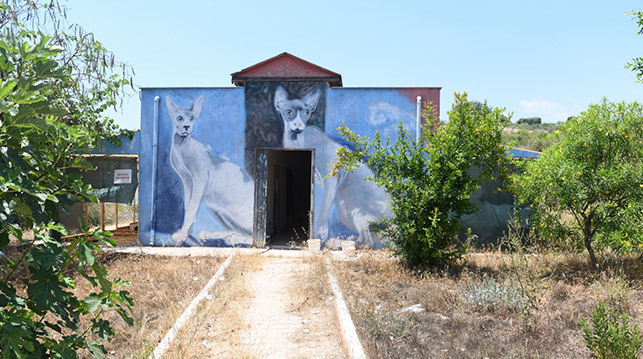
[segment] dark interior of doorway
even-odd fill
[[[312,229],[311,217],[312,165],[312,150],[269,150],[267,158],[267,192],[266,245],[272,248],[296,248],[304,241],[308,239]]]

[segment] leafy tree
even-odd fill
[[[334,165],[333,175],[338,175],[340,171],[351,170],[360,165],[368,165],[375,175],[369,179],[385,189],[391,198],[392,218],[380,222],[385,237],[391,241],[404,266],[421,270],[450,263],[460,257],[465,249],[451,246],[462,223],[461,216],[476,212],[477,207],[469,201],[471,194],[480,187],[482,179],[492,179],[495,173],[504,173],[507,150],[501,143],[503,110],[483,106],[479,111],[464,95],[456,94],[453,107],[449,114],[449,121],[444,124],[439,124],[434,108],[430,105],[422,112],[426,125],[419,141],[415,141],[400,123],[397,142],[391,144],[377,133],[374,139],[357,135],[343,125],[339,128],[340,134],[355,147],[354,152],[342,147],[337,152],[337,161]],[[473,166],[480,168],[480,175],[471,176]]]
[[[562,237],[570,239],[574,243],[582,243],[589,253],[594,269],[599,270],[593,246],[598,244],[624,254],[643,248],[643,176],[643,107],[637,103],[612,103],[605,100],[599,104],[590,106],[586,111],[562,124],[557,132],[560,141],[549,148],[535,161],[525,163],[524,173],[514,175],[513,186],[519,202],[533,208],[533,224],[542,237],[554,239]],[[571,222],[564,220],[571,216]]]
[[[122,95],[122,88],[127,82],[110,72],[105,50],[100,45],[87,37],[81,38],[58,31],[64,12],[55,2],[15,1],[0,3],[0,248],[4,251],[12,241],[18,252],[3,260],[0,266],[0,358],[74,358],[82,347],[95,356],[100,356],[105,350],[98,340],[106,340],[114,334],[108,322],[100,317],[107,310],[116,310],[126,322],[131,323],[129,313],[133,304],[127,291],[121,289],[127,282],[117,278],[111,281],[105,269],[97,260],[98,244],[87,241],[90,234],[105,245],[115,245],[106,233],[85,231],[85,236],[77,238],[64,246],[47,235],[48,231],[66,232],[56,220],[59,207],[71,204],[73,200],[95,201],[96,197],[75,172],[92,168],[77,154],[90,152],[101,139],[116,136],[117,127],[101,114],[106,108],[115,104]],[[90,281],[96,291],[83,298],[72,294],[77,279]],[[53,37],[44,35],[43,19],[53,27]],[[31,240],[25,240],[24,231],[33,229],[36,236]]]
[[[643,57],[637,57],[632,60],[632,62],[628,63],[626,67],[636,73],[637,78],[639,82],[643,82]],[[638,35],[643,35],[643,11],[635,11],[628,15],[632,16],[634,20],[635,19],[639,28]]]
[[[116,109],[124,97],[129,95],[128,89],[133,89],[132,81],[133,69],[126,64],[116,60],[114,55],[95,39],[93,34],[84,30],[80,25],[67,23],[66,18],[67,9],[56,0],[10,0],[0,2],[0,34],[9,39],[17,38],[36,42],[45,35],[49,40],[49,45],[58,49],[55,58],[59,65],[68,72],[69,81],[53,83],[49,89],[50,97],[55,103],[55,107],[59,109],[58,120],[71,124],[82,124],[102,137],[96,139],[98,144],[103,138],[118,142],[118,135],[124,133],[130,135],[129,131],[119,129],[111,118],[105,116],[104,112],[110,108]]]

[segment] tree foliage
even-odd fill
[[[631,62],[626,65],[626,69],[627,68],[633,71],[636,75],[639,82],[643,82],[643,57],[635,57]],[[630,14],[629,15],[636,21],[639,28],[638,35],[643,35],[643,11],[635,11]]]
[[[472,105],[475,110],[479,112],[492,112],[495,108],[496,107],[489,106],[485,100],[485,102],[481,102],[473,100],[469,100],[468,102]],[[500,118],[501,122],[506,124],[510,123],[510,119],[511,115],[509,114],[505,114],[504,111],[500,114]]]
[[[480,187],[482,179],[493,179],[494,175],[505,171],[507,149],[502,145],[502,110],[482,106],[479,111],[464,95],[456,94],[453,107],[449,114],[449,122],[442,124],[438,121],[434,108],[430,105],[422,112],[426,125],[419,141],[415,141],[400,123],[397,140],[392,145],[389,139],[383,140],[378,132],[373,139],[355,134],[343,125],[339,128],[340,134],[354,146],[354,152],[342,147],[338,151],[333,173],[337,175],[340,171],[353,169],[360,165],[368,165],[375,175],[369,179],[385,189],[391,198],[392,218],[382,220],[383,235],[392,242],[394,249],[405,266],[421,270],[450,263],[460,257],[464,249],[453,246],[463,215],[474,213],[478,208],[469,201],[471,194]],[[481,170],[479,175],[473,177],[470,170],[475,166]]]
[[[533,224],[541,237],[553,239],[562,238],[584,245],[592,261],[594,268],[598,268],[593,248],[595,244],[622,253],[640,251],[643,246],[643,179],[643,108],[639,103],[612,103],[605,100],[599,104],[590,106],[586,111],[562,124],[556,132],[560,141],[550,147],[535,161],[526,163],[522,174],[516,174],[513,181],[514,189],[520,203],[533,208]]]
[[[120,288],[128,283],[118,278],[110,281],[106,270],[97,260],[98,244],[88,241],[89,234],[105,245],[115,245],[107,233],[85,231],[85,236],[76,238],[64,246],[47,235],[50,231],[66,232],[56,221],[59,208],[71,204],[74,200],[95,201],[91,188],[83,183],[78,172],[92,168],[79,154],[89,152],[101,139],[116,136],[118,128],[102,116],[103,110],[117,103],[122,94],[121,89],[127,82],[110,72],[105,50],[95,41],[58,31],[65,12],[53,2],[13,1],[0,3],[0,156],[0,250],[5,250],[10,243],[17,250],[16,255],[4,258],[0,266],[0,358],[75,358],[81,347],[98,357],[105,352],[99,340],[106,340],[113,335],[109,322],[101,318],[102,312],[116,310],[126,322],[131,323],[129,313],[133,304],[128,292]],[[83,298],[72,294],[77,280],[88,280],[96,291]],[[25,239],[25,230],[33,230],[35,234],[34,239]],[[54,31],[52,37],[45,35],[44,30]],[[45,17],[51,22],[44,24]]]
[[[87,32],[78,24],[69,24],[66,20],[67,9],[56,0],[9,0],[0,2],[0,35],[10,39],[20,39],[36,42],[46,36],[49,40],[49,45],[57,49],[56,60],[59,66],[68,72],[69,81],[53,83],[49,90],[55,107],[62,111],[57,120],[72,124],[81,124],[105,138],[117,142],[117,134],[130,133],[118,128],[112,119],[104,115],[108,108],[116,109],[124,97],[130,94],[128,90],[133,89],[132,81],[133,69],[125,63],[117,61],[113,53],[109,52],[94,36],[91,32]]]

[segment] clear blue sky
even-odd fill
[[[540,116],[547,122],[562,121],[606,97],[614,101],[643,101],[643,84],[636,83],[635,75],[623,66],[634,57],[643,55],[643,36],[637,36],[636,23],[624,13],[643,9],[643,3],[639,1],[427,1],[251,1],[143,1],[119,0],[103,1],[71,0],[67,2],[69,19],[90,31],[121,60],[133,66],[136,72],[135,85],[142,87],[231,87],[230,74],[285,51],[341,74],[345,87],[399,87],[416,86],[441,87],[441,115],[444,120],[456,92],[468,92],[471,100],[487,101],[491,106],[504,107],[514,114],[513,121],[521,117]],[[114,117],[119,124],[127,128],[139,128],[140,102],[135,94]]]

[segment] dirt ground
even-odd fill
[[[611,307],[628,313],[633,323],[643,327],[643,261],[636,257],[628,258],[625,262],[609,266],[601,275],[595,276],[585,256],[579,255],[543,254],[524,257],[499,253],[475,253],[467,255],[461,263],[446,271],[421,277],[401,269],[386,251],[360,252],[358,259],[334,263],[334,271],[338,278],[362,343],[370,358],[590,358],[579,325],[580,319],[589,317],[599,300],[604,300]]]
[[[298,318],[293,331],[285,334],[293,358],[341,358],[345,356],[338,343],[332,298],[325,276],[330,269],[338,279],[362,343],[370,358],[589,358],[589,353],[578,324],[582,318],[588,318],[601,299],[610,307],[629,314],[632,322],[643,328],[643,259],[633,256],[604,264],[603,272],[595,276],[585,255],[545,253],[522,256],[498,252],[470,253],[459,263],[446,270],[420,276],[402,269],[386,250],[373,251],[359,251],[357,257],[347,260],[333,259],[331,268],[327,268],[324,256],[288,259],[296,262],[282,288],[286,315]],[[128,327],[116,313],[107,313],[116,334],[107,347],[107,358],[147,358],[179,316],[223,262],[223,257],[168,257],[137,254],[105,253],[99,258],[112,276],[131,280],[130,291],[135,302],[133,327]],[[270,264],[260,254],[236,256],[223,276],[181,331],[164,358],[263,358],[263,353],[247,340],[250,324],[246,315],[261,283],[275,279],[274,275],[257,275]],[[76,290],[86,295],[92,289],[86,284],[79,284]],[[129,240],[116,237],[119,243]],[[316,352],[300,348],[317,348]]]
[[[289,251],[279,258],[273,252],[247,250],[243,255],[235,255],[233,261],[180,331],[163,358],[265,358],[266,347],[257,347],[255,341],[262,336],[264,342],[271,345],[280,345],[281,336],[285,336],[286,349],[283,358],[306,358],[310,357],[345,358],[335,322],[335,316],[324,261],[306,257],[299,251]],[[111,278],[119,277],[132,283],[124,289],[130,292],[135,304],[132,315],[135,324],[129,327],[116,312],[106,312],[100,317],[111,322],[115,334],[109,343],[104,343],[107,351],[106,358],[147,358],[190,303],[219,268],[230,251],[222,251],[213,257],[187,253],[182,256],[170,253],[166,256],[139,253],[137,248],[128,248],[138,253],[123,253],[107,251],[97,256],[97,261],[105,266]],[[284,317],[294,318],[294,322],[288,324],[288,331],[270,328],[265,334],[255,331],[248,335],[251,328],[257,326],[257,318],[247,318],[247,313],[253,309],[257,288],[278,284],[282,297],[272,299],[277,304],[267,308],[267,314],[276,315],[274,322]],[[77,278],[77,285],[74,291],[79,298],[84,298],[96,289],[81,278]],[[136,245],[136,234],[122,232],[112,237],[120,244]],[[275,260],[284,262],[286,267],[267,273],[261,271],[273,265]],[[13,246],[9,255],[20,255],[20,246]],[[90,318],[84,318],[81,327],[89,325]],[[274,288],[268,286],[265,291],[270,296]],[[88,353],[80,353],[80,357],[87,357]],[[258,313],[260,319],[264,314]]]
[[[112,323],[115,334],[111,342],[105,345],[108,352],[107,358],[147,358],[191,301],[218,269],[224,259],[215,257],[166,257],[113,253],[100,256],[101,263],[107,267],[109,275],[131,281],[131,285],[127,288],[135,302],[133,313],[134,325],[130,327],[114,312],[107,313],[105,317]],[[89,293],[90,287],[86,282],[79,282],[76,292]]]

